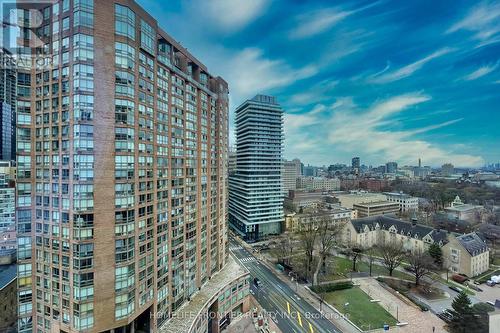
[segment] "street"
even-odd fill
[[[271,315],[278,326],[284,332],[333,333],[341,332],[338,328],[307,302],[299,297],[288,285],[283,282],[268,268],[258,260],[255,256],[240,245],[237,241],[230,237],[229,242],[229,249],[236,259],[250,272],[252,279],[256,277],[261,281],[261,287],[256,287],[252,281],[251,291],[256,299],[263,308]]]

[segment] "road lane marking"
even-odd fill
[[[301,316],[299,311],[297,311],[297,315],[298,321],[300,326],[303,327]]]
[[[289,314],[291,313],[290,306],[289,302],[287,302],[288,315]]]
[[[242,258],[241,261],[245,263],[247,262],[251,262],[256,260],[256,258],[252,257],[245,257],[247,258]]]
[[[314,333],[314,331],[313,327],[311,323],[309,323],[310,332],[313,333]]]

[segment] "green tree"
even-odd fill
[[[488,312],[490,312],[495,311],[495,307],[491,306],[490,304],[484,303],[477,303],[472,306],[472,310],[474,314],[476,325],[476,332],[487,333],[489,332],[489,317]]]
[[[487,313],[490,308],[485,306],[479,305],[472,306],[471,302],[468,296],[463,291],[458,294],[452,303],[452,310],[450,310],[452,317],[449,327],[452,333],[488,333],[487,320],[488,315]]]
[[[443,255],[441,247],[436,243],[432,243],[434,244],[431,244],[428,250],[429,255],[433,258],[434,262],[437,266],[438,267],[442,267],[443,261]]]

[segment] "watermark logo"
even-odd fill
[[[2,24],[0,30],[1,64],[2,68],[18,68],[47,67],[52,67],[53,57],[48,51],[49,47],[48,41],[52,35],[51,14],[54,6],[59,6],[56,0],[0,0],[0,15]]]

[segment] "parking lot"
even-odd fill
[[[491,302],[495,303],[495,300],[498,299],[500,300],[500,285],[498,284],[492,287],[489,286],[485,284],[481,284],[479,287],[484,291],[480,292],[476,292],[476,298],[483,302]]]

